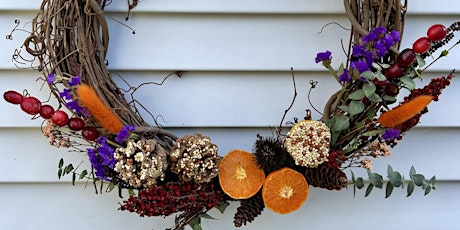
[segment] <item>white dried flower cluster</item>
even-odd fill
[[[114,170],[119,173],[121,179],[135,188],[140,188],[141,186],[148,187],[157,184],[157,180],[163,181],[165,176],[165,172],[168,166],[166,153],[165,153],[163,148],[153,140],[141,140],[136,142],[131,139],[127,141],[127,146],[124,148],[118,148],[115,150],[114,157],[118,161],[115,165]]]
[[[285,142],[287,150],[294,159],[296,164],[298,165],[315,168],[324,162],[328,161],[327,156],[328,158],[329,153],[331,134],[329,128],[321,121],[305,120],[295,124],[288,133],[286,137],[286,142]]]
[[[391,152],[389,147],[388,146],[385,142],[381,142],[378,140],[374,140],[374,141],[367,143],[365,147],[360,150],[357,154],[358,158],[361,157],[370,156],[375,158],[391,156]]]
[[[220,161],[220,157],[218,155],[218,147],[210,142],[210,138],[197,133],[198,134],[184,136],[183,138],[179,138],[176,142],[176,144],[171,153],[170,158],[172,162],[171,171],[179,175],[179,178],[183,181],[189,181],[193,180],[197,183],[202,183],[211,181],[211,179],[218,175],[218,169]]]

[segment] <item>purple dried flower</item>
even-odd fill
[[[362,73],[370,69],[369,65],[363,60],[356,60],[358,61],[351,62],[350,67],[358,70],[359,73]]]
[[[97,139],[97,142],[100,146],[95,149],[87,149],[87,153],[91,164],[95,170],[96,177],[100,180],[104,180],[109,181],[107,173],[108,169],[113,169],[117,161],[114,157],[114,149],[107,144],[107,138],[102,136]]]
[[[70,92],[72,92],[68,89],[64,89],[63,91],[59,93],[60,97],[64,98],[62,99],[71,100],[73,98]]]
[[[331,52],[329,51],[324,51],[326,52],[321,52],[317,53],[317,55],[315,59],[316,64],[317,63],[325,61],[330,61],[332,57],[331,56]]]
[[[119,143],[123,143],[124,140],[129,137],[130,133],[131,132],[135,130],[135,127],[130,125],[126,125],[118,132],[116,137],[115,140]]]
[[[400,133],[400,129],[390,128],[385,130],[381,137],[383,137],[381,138],[387,141],[390,141],[394,139],[399,137]]]
[[[53,84],[54,83],[55,75],[53,73],[49,73],[47,77],[47,83],[49,84]]]
[[[355,45],[353,46],[352,55],[353,57],[357,57],[358,58],[362,56],[364,51],[365,51],[364,46],[360,45]]]
[[[351,80],[351,76],[349,74],[347,69],[344,69],[342,74],[338,77],[338,79],[341,83],[345,83],[350,81]]]
[[[74,77],[68,82],[68,84],[70,87],[77,86],[79,84],[80,84],[81,79],[80,76],[81,75],[78,75]]]

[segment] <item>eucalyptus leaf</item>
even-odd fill
[[[197,217],[195,218],[189,222],[189,226],[190,226],[192,230],[202,230],[201,223],[201,218],[199,217]]]
[[[65,174],[69,174],[74,168],[72,164],[70,164],[66,166],[64,170]]]
[[[128,189],[128,194],[131,196],[136,196],[136,194],[133,189]]]
[[[414,190],[415,186],[414,182],[412,181],[411,180],[408,184],[407,189],[407,197],[411,196]]]
[[[357,177],[359,178],[356,178],[355,184],[358,189],[362,189],[364,186],[364,179],[361,177]]]
[[[414,89],[416,85],[412,78],[411,78],[408,76],[404,76],[398,79],[404,84],[407,89],[412,90]]]
[[[228,206],[231,205],[227,202],[225,202],[218,204],[216,207],[217,211],[218,210],[223,214]]]
[[[111,192],[115,187],[115,184],[113,183],[109,183],[107,189],[106,190],[107,192]]]
[[[388,198],[392,193],[394,187],[391,183],[387,183],[386,190],[385,198]]]
[[[376,130],[371,130],[366,132],[361,135],[363,136],[374,136],[382,134],[385,131],[382,129],[378,129]]]
[[[360,76],[365,78],[371,81],[375,79],[375,74],[371,71],[366,71],[362,73],[361,72]]]
[[[401,186],[403,182],[402,180],[402,176],[399,172],[395,171],[392,172],[388,174],[389,182],[390,183],[396,187],[397,187]]]
[[[424,184],[425,178],[422,174],[414,174],[412,177],[412,179],[415,184],[415,185],[420,186],[422,186]]]
[[[64,162],[63,158],[61,158],[58,165],[58,168],[62,168],[64,164]]]
[[[202,217],[206,219],[208,219],[217,220],[217,219],[206,213],[202,213],[201,216]]]
[[[383,186],[383,176],[379,175],[381,174],[375,173],[371,173],[373,174],[370,174],[369,178],[369,182],[374,185],[374,186],[378,188],[382,188]]]
[[[436,181],[436,177],[434,175],[429,181],[430,185],[434,186],[432,185],[434,185]]]
[[[350,104],[350,115],[354,115],[359,114],[363,112],[365,108],[365,105],[360,101],[351,101]]]
[[[392,96],[386,95],[385,95],[381,98],[385,101],[391,102],[395,102],[397,99],[397,98]]]
[[[349,120],[349,118],[345,116],[341,115],[337,115],[336,117],[335,115],[333,119],[334,121],[332,130],[335,131],[340,131],[348,129],[350,125]]]
[[[357,90],[352,93],[348,95],[348,99],[355,100],[360,100],[364,98],[365,96],[364,91],[361,89],[359,89]]]
[[[377,80],[381,81],[385,81],[386,79],[386,77],[379,71],[378,71],[375,76]]]
[[[365,105],[360,101],[352,101],[351,100],[350,105],[346,106],[339,106],[340,109],[346,112],[351,116],[362,113],[364,111],[365,107]]]
[[[87,170],[86,169],[82,171],[79,177],[80,180],[84,178],[87,174]]]
[[[431,186],[427,186],[424,193],[425,196],[429,194],[431,191],[432,186],[431,188]]]
[[[376,90],[376,85],[371,82],[367,82],[363,84],[363,88],[362,88],[364,93],[366,97],[368,97],[373,94],[374,94]]]
[[[372,185],[374,184],[369,184],[366,190],[365,197],[367,197],[371,192],[374,186]]]
[[[373,68],[377,70],[381,70],[382,68],[378,63],[374,62],[371,64]]]
[[[416,56],[416,60],[418,64],[419,67],[422,67],[426,65],[426,63],[424,59],[422,58],[420,54],[417,54]]]
[[[63,173],[63,172],[62,168],[59,168],[58,171],[58,179],[60,179]]]
[[[394,171],[391,165],[388,165],[387,168],[387,174],[389,175],[394,172]]]
[[[72,174],[72,185],[75,185],[76,178],[76,174],[74,171]]]
[[[368,98],[369,100],[375,103],[379,103],[382,102],[382,99],[378,94],[374,93],[368,96]]]
[[[413,175],[417,174],[416,173],[416,171],[414,167],[415,166],[412,166],[409,173],[411,179],[413,180]]]

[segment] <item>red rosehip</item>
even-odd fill
[[[437,41],[441,40],[445,38],[447,34],[447,30],[445,26],[441,24],[434,24],[436,25],[432,25],[427,31],[427,37],[432,41]]]
[[[41,105],[40,112],[40,116],[45,119],[49,119],[53,117],[55,111],[53,107],[49,105],[43,105],[42,107]]]
[[[75,118],[70,118],[68,124],[69,129],[76,131],[82,130],[84,127],[85,123],[82,119],[78,117],[73,117]]]
[[[27,97],[21,102],[20,106],[23,111],[29,114],[34,115],[38,114],[40,111],[41,107],[41,103],[37,98],[33,97]]]
[[[99,132],[96,128],[92,127],[84,127],[82,131],[82,134],[83,138],[89,141],[93,141],[97,139],[99,136]]]
[[[61,110],[59,110],[55,112],[51,119],[52,123],[60,127],[67,125],[67,124],[69,120],[68,114]]]
[[[399,66],[402,67],[407,67],[411,65],[414,61],[416,57],[415,53],[412,49],[408,48],[406,49],[405,49],[398,54],[397,61]]]
[[[401,67],[397,64],[399,63],[393,63],[387,70],[385,76],[389,78],[398,78],[403,76],[404,74],[404,68]]]
[[[7,91],[3,94],[3,98],[8,102],[14,104],[21,104],[24,100],[24,99],[23,95],[15,91],[9,90],[11,91]]]
[[[422,37],[415,41],[412,48],[415,53],[422,54],[426,52],[430,49],[431,45],[431,41],[426,37]]]

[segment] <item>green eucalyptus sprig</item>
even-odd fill
[[[369,169],[367,170],[368,176],[368,184],[366,189],[365,196],[366,197],[371,193],[374,187],[381,189],[386,185],[385,191],[385,198],[387,198],[392,194],[394,187],[399,187],[404,188],[405,184],[407,189],[407,197],[412,195],[416,186],[424,190],[424,195],[430,194],[429,193],[436,188],[435,187],[436,177],[432,176],[429,180],[422,174],[418,174],[413,166],[411,168],[409,172],[410,180],[405,180],[399,171],[394,171],[392,167],[388,164],[387,173],[387,180],[385,180],[381,174],[373,172]],[[356,178],[353,172],[351,172],[352,176],[353,192],[355,197],[356,193],[356,189],[363,189],[367,183],[365,181],[361,176]]]

